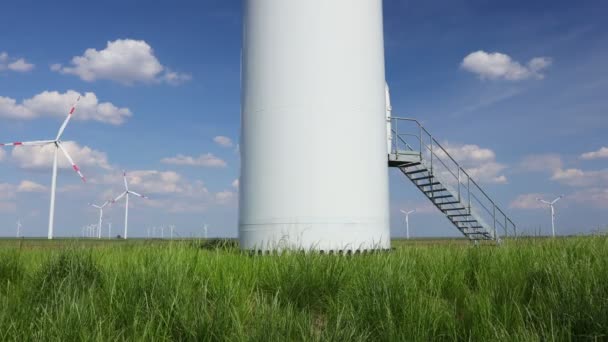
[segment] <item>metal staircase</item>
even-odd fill
[[[505,236],[516,233],[516,226],[470,176],[421,124],[414,119],[390,117],[391,126],[389,140],[390,151],[388,157],[388,166],[398,168],[450,221],[465,237],[475,242],[482,240],[493,240],[500,244],[499,230]]]

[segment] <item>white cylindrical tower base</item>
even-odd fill
[[[353,250],[386,249],[390,247],[386,121],[382,0],[244,0],[244,30],[242,60],[242,114],[239,236],[242,248],[256,250],[298,249],[331,250]]]

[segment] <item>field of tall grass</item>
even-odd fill
[[[403,244],[391,252],[349,256],[291,253],[280,255],[252,256],[231,248],[206,249],[198,242],[85,244],[77,242],[54,243],[53,248],[41,248],[16,241],[0,243],[0,340],[28,341],[123,340],[260,341],[328,340],[341,341],[505,341],[608,340],[608,239],[604,237],[508,241],[502,247],[455,244]]]

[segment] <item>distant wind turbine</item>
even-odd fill
[[[16,237],[19,238],[21,234],[21,231],[22,225],[20,220],[18,220],[17,223],[17,232]]]
[[[55,139],[53,140],[45,140],[24,142],[0,143],[0,147],[5,146],[40,146],[53,145],[55,146],[53,163],[51,193],[48,229],[48,239],[52,239],[53,237],[55,202],[58,156],[58,152],[60,149],[72,166],[74,170],[81,178],[83,182],[86,182],[85,178],[78,167],[63,146],[60,140],[66,127],[72,116],[80,99],[80,95],[74,104],[71,108],[66,118],[61,126]]]
[[[417,210],[415,209],[410,211],[400,210],[405,216],[406,232],[406,238],[409,239],[410,239],[409,226],[409,215],[415,212]]]
[[[552,201],[551,202],[538,198],[536,200],[540,202],[546,204],[550,207],[551,215],[552,235],[553,237],[557,236],[555,234],[555,212],[554,205],[565,195],[560,195]]]
[[[123,177],[125,189],[126,190],[111,202],[114,203],[125,197],[125,210],[124,233],[124,239],[126,240],[128,237],[128,220],[129,200],[129,196],[130,194],[144,199],[148,199],[148,197],[142,195],[136,192],[129,190],[128,184],[126,176],[126,171],[123,171]]]
[[[204,236],[205,241],[208,237],[208,225],[205,223],[203,226]]]
[[[109,203],[110,205],[110,201],[106,201],[102,205],[88,204],[91,206],[99,210],[98,232],[98,238],[101,239],[102,224],[103,216],[103,210]]]

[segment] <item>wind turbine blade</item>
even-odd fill
[[[61,143],[57,142],[57,146],[59,147],[70,163],[75,172],[81,177],[82,181],[86,183],[86,180],[84,176],[81,172],[79,168],[74,162],[67,152],[63,147]]]
[[[127,171],[123,170],[123,179],[125,188],[128,193],[128,184],[126,176],[126,172]]]
[[[146,196],[145,196],[133,191],[129,191],[129,193],[134,195],[145,199],[150,199]]]
[[[110,205],[110,201],[108,201],[110,200],[106,201],[101,205],[100,209],[102,209],[108,205],[109,203]]]
[[[550,204],[554,204],[560,200],[562,198],[563,198],[564,195],[561,195],[559,196],[550,203]]]
[[[407,214],[408,213],[404,210],[400,210],[403,214]]]
[[[76,101],[72,106],[66,118],[60,128],[57,135],[56,140],[59,140],[61,137],[67,125],[71,118],[72,114],[73,114],[80,99],[80,95],[79,95]]]
[[[124,196],[128,193],[125,191],[113,200],[112,199],[112,203],[114,203],[118,201],[124,197]]]
[[[56,142],[52,140],[40,140],[40,141],[20,142],[4,143],[0,143],[0,147],[3,146],[41,146],[49,144]]]

